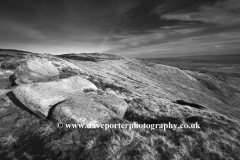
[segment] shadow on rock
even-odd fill
[[[12,91],[8,92],[6,95],[12,102],[13,103],[18,107],[25,111],[27,111],[27,112],[36,116],[40,118],[39,116],[38,116],[33,112],[29,109],[23,104],[18,100]]]
[[[176,102],[173,102],[173,103],[181,105],[187,105],[194,108],[202,110],[206,109],[207,108],[203,106],[198,104],[194,103],[187,102],[183,100],[176,100]]]
[[[17,84],[15,82],[16,79],[14,75],[11,75],[9,78],[10,83],[11,81],[11,86],[16,86]]]

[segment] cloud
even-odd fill
[[[203,49],[201,43],[210,50],[214,50],[221,49],[226,47],[227,41],[233,45],[236,45],[234,36],[228,38],[228,35],[239,34],[240,22],[239,14],[240,2],[237,0],[228,0],[224,1],[216,0],[197,0],[193,1],[185,0],[173,0],[169,1],[163,0],[103,0],[99,1],[95,0],[57,0],[23,0],[19,1],[13,0],[0,0],[0,47],[5,48],[13,48],[38,52],[46,52],[56,54],[70,52],[107,52],[112,54],[131,55],[143,54],[144,53],[164,54],[190,52],[196,52]],[[225,33],[220,38],[225,45],[221,44],[217,39],[221,33]]]
[[[228,31],[225,27],[203,28],[198,28],[192,29],[190,28],[186,29],[178,28],[174,29],[174,31],[168,28],[164,29],[160,29],[159,31],[149,32],[148,34],[122,37],[122,39],[118,41],[121,45],[114,49],[107,52],[112,53],[121,54],[127,56],[142,57],[153,56],[157,57],[162,55],[166,56],[179,55],[204,54],[218,53],[230,54],[236,52],[236,48],[240,49],[240,35],[239,26],[232,26],[228,28]]]
[[[91,0],[58,0],[57,2],[53,0],[23,0],[19,1],[11,0],[0,0],[0,47],[5,48],[16,48],[38,52],[58,53],[75,52],[103,52],[111,48],[111,47],[107,41],[117,33],[126,32],[121,27],[121,22],[128,11],[133,8],[139,3],[138,0],[103,0],[99,1]]]
[[[189,4],[179,8],[179,4],[183,4],[187,1],[180,1],[175,0],[171,1],[165,1],[153,9],[152,13],[159,15],[160,20],[165,24],[157,29],[148,31],[141,34],[127,36],[118,41],[118,43],[123,44],[117,49],[108,51],[109,52],[135,56],[141,55],[145,54],[147,56],[151,54],[157,56],[161,56],[161,54],[169,55],[173,54],[177,55],[203,53],[229,53],[236,52],[236,49],[240,43],[238,39],[240,36],[240,15],[239,17],[240,2],[236,0],[219,1],[215,2]]]
[[[6,20],[2,20],[0,23],[0,34],[1,32],[0,40],[1,44],[12,43],[20,42],[23,43],[39,43],[44,39],[49,39],[49,37],[43,34],[37,30],[32,29],[18,23],[11,21]]]
[[[162,19],[171,20],[191,21],[201,21],[207,23],[212,23],[224,25],[229,25],[236,24],[240,23],[240,19],[239,15],[240,11],[240,1],[236,0],[228,0],[224,1],[221,1],[212,6],[199,6],[198,10],[194,12],[188,12],[184,11],[181,13],[176,13],[178,14],[173,13],[169,13],[161,15],[160,15]]]
[[[236,51],[240,49],[240,36],[239,32],[235,32],[231,33],[221,33],[213,35],[207,35],[199,37],[192,37],[178,40],[174,40],[162,43],[158,43],[139,46],[134,48],[132,47],[118,47],[120,48],[113,50],[108,52],[110,53],[120,53],[121,51],[121,54],[136,57],[152,57],[171,56],[184,55],[211,54],[215,53],[216,54],[229,54],[236,53]]]

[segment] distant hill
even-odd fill
[[[14,49],[0,49],[0,52],[25,52],[30,53],[32,52],[25,51]]]
[[[27,55],[31,54],[35,54],[27,51],[18,50],[14,49],[0,49],[0,60],[7,60],[11,58],[16,58],[14,59],[22,58]]]
[[[204,60],[207,59],[205,60],[210,59],[218,59],[218,60],[222,59],[226,60],[224,59],[240,59],[240,54],[229,54],[225,55],[203,55],[189,56],[182,56],[178,58],[196,59],[202,59]]]
[[[179,61],[185,61],[193,63],[224,63],[240,64],[240,54],[230,54],[226,55],[205,55],[187,56],[183,56],[171,58],[152,58],[146,59],[154,62],[161,61],[170,61],[174,62]]]
[[[79,54],[73,53],[69,53],[71,54],[67,54],[57,55],[58,57],[70,59],[76,60],[87,61],[92,61],[94,62],[104,60],[117,60],[121,59],[121,57],[116,55],[107,54],[103,53],[77,53]]]

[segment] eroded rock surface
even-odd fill
[[[33,59],[29,59],[17,67],[13,75],[13,81],[17,84],[27,84],[37,82],[44,82],[56,80],[59,78],[59,72],[57,68],[49,61],[47,59],[35,58],[31,58]]]
[[[87,80],[78,76],[74,76],[72,77],[56,81],[28,84],[24,84],[19,86],[13,91],[18,100],[31,110],[38,115],[43,118],[48,116],[49,109],[54,105],[69,98],[72,95],[79,92],[89,91],[93,91],[97,90],[97,88],[94,84]]]
[[[107,108],[111,110],[118,115],[118,117],[122,118],[124,115],[128,107],[128,105],[123,99],[118,97],[114,95],[101,95],[89,93],[85,95],[90,98],[97,103],[98,103],[105,106]]]
[[[95,93],[80,93],[73,96],[65,102],[61,103],[54,108],[52,112],[53,117],[60,121],[72,120],[78,123],[80,123],[86,125],[90,123],[99,123],[97,124],[105,123],[109,122],[110,119],[114,117],[123,118],[124,115],[128,107],[128,105],[124,100],[113,95],[99,95]]]
[[[121,105],[115,104],[114,103],[114,107],[108,109],[105,104],[97,101],[92,97],[98,97],[98,95],[81,93],[83,94],[78,94],[74,96],[73,96],[68,100],[58,105],[53,109],[52,116],[58,120],[61,121],[73,120],[74,122],[84,124],[82,125],[93,124],[100,124],[110,122],[108,121],[112,119],[110,118],[119,117],[118,114],[111,109],[115,108],[116,110],[116,108]],[[107,103],[108,102],[112,100],[107,98],[114,98],[112,97],[102,97],[102,101]]]

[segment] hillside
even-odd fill
[[[147,60],[152,61],[156,61],[154,62],[161,61],[170,61],[175,62],[182,61],[196,63],[204,63],[225,64],[239,64],[240,62],[240,54],[228,54],[224,55],[198,55],[188,56],[184,56],[169,58],[151,58]]]
[[[240,126],[239,122],[240,118],[240,77],[235,76],[223,79],[208,73],[180,69],[175,67],[153,63],[148,61],[129,58],[106,54],[95,53],[91,54],[69,54],[56,56],[45,54],[38,54],[13,50],[0,50],[1,75],[0,84],[0,159],[7,159],[110,159],[144,159],[148,160],[159,159],[237,159],[240,157],[239,153],[240,143]],[[115,96],[118,101],[123,100],[127,105],[127,110],[122,118],[111,119],[108,123],[119,123],[158,124],[166,124],[170,123],[179,124],[191,124],[196,122],[200,124],[200,129],[158,129],[154,130],[148,129],[120,129],[120,128],[105,130],[97,129],[57,129],[56,122],[50,114],[48,119],[44,120],[40,117],[28,106],[23,105],[14,95],[12,91],[17,87],[9,79],[14,73],[19,65],[33,58],[42,59],[46,60],[56,67],[61,80],[76,76],[86,79],[97,87],[97,91],[89,91],[84,96],[94,93],[94,95]],[[34,81],[33,85],[39,85],[50,84],[47,82],[39,83]],[[84,104],[88,104],[89,97],[85,97]],[[64,105],[54,104],[56,108]],[[75,102],[77,98],[71,97]],[[65,103],[69,105],[76,103]]]

